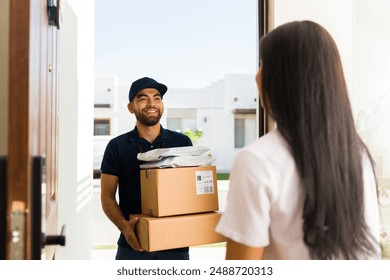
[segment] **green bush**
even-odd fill
[[[198,142],[197,141],[203,134],[202,130],[196,129],[198,130],[193,131],[192,129],[187,129],[182,133],[188,136],[191,140],[194,143]]]

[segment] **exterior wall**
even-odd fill
[[[116,88],[115,87],[117,83],[117,80],[115,76],[100,76],[102,77],[97,76],[98,78],[94,80],[95,89],[94,96],[94,104],[109,104],[112,109],[115,105],[116,98],[115,93]]]
[[[353,50],[354,36],[354,0],[337,1],[337,0],[320,1],[302,0],[296,0],[292,1],[286,0],[274,0],[275,4],[275,17],[274,19],[275,27],[287,22],[295,20],[312,20],[322,25],[331,33],[336,43],[339,50],[343,65],[346,82],[351,94],[353,94],[353,76],[354,66],[353,62],[354,56]]]
[[[122,134],[131,130],[134,128],[136,121],[135,116],[129,112],[127,106],[129,102],[128,99],[128,94],[130,86],[126,86],[122,85],[117,87],[117,98],[115,116],[116,131],[117,135]]]
[[[128,100],[128,94],[129,86],[122,86],[117,84],[117,80],[115,76],[95,76],[95,89],[94,104],[110,104],[111,108],[94,108],[94,119],[110,119],[111,129],[111,135],[107,136],[94,136],[94,144],[93,148],[94,152],[94,156],[93,169],[96,170],[100,169],[101,162],[105,148],[110,139],[121,134],[125,133],[134,128],[135,124],[135,116],[129,112],[127,108]],[[110,91],[106,90],[110,88]]]
[[[198,140],[195,145],[204,146],[208,147],[216,160],[214,164],[216,165],[219,172],[229,171],[236,151],[234,147],[234,109],[252,109],[256,108],[257,89],[254,78],[250,75],[227,75],[224,80],[217,81],[205,88],[169,88],[167,94],[163,97],[165,111],[161,120],[162,126],[167,127],[167,119],[170,109],[190,109],[196,111],[196,128],[202,130],[203,134]],[[112,100],[116,100],[114,108],[95,108],[95,118],[110,118],[113,125],[112,136],[94,136],[94,168],[99,169],[102,156],[109,139],[115,136],[128,131],[134,127],[135,123],[135,119],[133,115],[128,112],[127,107],[129,86],[116,85],[112,91]],[[95,76],[95,103],[103,99],[104,89],[100,87],[107,87],[107,81],[115,81],[116,79],[112,76]]]
[[[91,200],[93,192],[92,175],[92,166],[93,150],[91,144],[93,140],[92,126],[93,122],[94,84],[94,37],[94,13],[90,12],[94,10],[94,1],[90,0],[83,1],[65,0],[62,7],[64,22],[61,27],[60,44],[59,101],[59,215],[58,219],[59,227],[66,224],[66,246],[59,248],[56,254],[56,259],[90,259],[92,250],[92,213]]]

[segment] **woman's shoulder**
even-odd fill
[[[261,169],[264,174],[270,174],[271,177],[276,177],[273,175],[282,173],[287,170],[293,172],[295,168],[295,162],[288,145],[278,130],[273,130],[260,138],[249,144],[240,150],[235,158],[235,162],[234,166],[241,169],[249,170],[253,170],[253,172],[258,173]]]
[[[278,129],[275,129],[257,139],[243,148],[241,152],[245,154],[247,153],[251,153],[259,157],[268,158],[275,158],[276,156],[283,157],[289,156],[291,155],[288,143],[285,140],[281,134]]]

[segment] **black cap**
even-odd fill
[[[143,78],[137,80],[133,82],[130,88],[129,93],[129,101],[131,102],[135,95],[140,91],[147,88],[153,88],[158,90],[161,95],[161,97],[165,94],[168,88],[163,84],[159,83],[155,80],[151,78],[147,77],[143,77]]]

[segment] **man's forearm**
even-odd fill
[[[121,231],[125,226],[128,222],[125,217],[124,217],[120,208],[116,201],[112,201],[112,199],[102,199],[102,206],[103,210],[106,215],[117,228]]]

